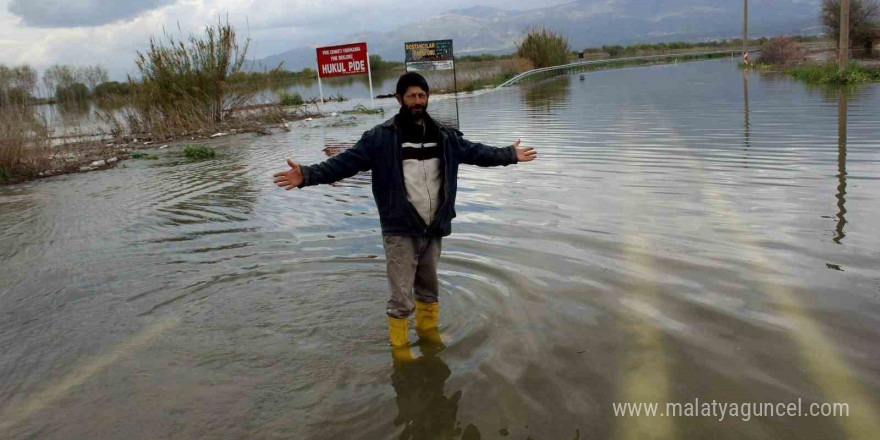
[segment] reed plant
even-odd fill
[[[517,57],[529,59],[535,68],[547,67],[565,64],[568,62],[571,50],[568,38],[554,31],[542,27],[540,28],[530,28],[525,37],[521,42],[517,44]]]
[[[253,96],[253,92],[240,92],[227,86],[227,80],[242,70],[250,40],[246,39],[243,44],[239,42],[235,29],[228,23],[218,22],[217,26],[206,26],[203,37],[191,34],[185,41],[165,33],[164,40],[151,36],[149,49],[144,52],[138,52],[135,64],[142,76],[142,84],[148,91],[151,101],[165,117],[178,118],[181,110],[188,113],[196,112],[195,118],[219,123],[229,116],[234,108],[245,103]]]
[[[26,104],[7,104],[0,107],[0,182],[6,182],[28,177],[38,173],[46,167],[52,160],[53,150],[51,144],[51,133],[45,122],[35,114],[30,106]]]

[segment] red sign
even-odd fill
[[[319,75],[323,78],[346,75],[363,74],[369,73],[367,64],[368,56],[366,43],[356,43],[354,44],[317,48],[318,70]]]

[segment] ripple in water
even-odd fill
[[[441,328],[448,348],[438,353],[412,346],[420,360],[410,364],[391,363],[383,312],[388,290],[378,220],[366,173],[331,186],[286,192],[272,185],[271,176],[289,158],[309,164],[326,159],[325,148],[351,145],[382,116],[356,116],[354,126],[319,120],[292,124],[292,131],[267,137],[241,136],[210,141],[219,153],[215,161],[186,161],[174,147],[162,151],[160,161],[131,161],[115,170],[53,178],[0,190],[0,314],[0,437],[13,438],[152,438],[238,437],[257,438],[455,438],[504,432],[515,438],[638,438],[644,431],[667,437],[760,438],[863,438],[871,432],[880,386],[880,363],[870,342],[880,337],[880,242],[873,226],[878,213],[878,86],[865,86],[846,95],[808,88],[785,78],[743,73],[729,60],[600,72],[463,97],[459,102],[461,128],[469,139],[504,146],[518,138],[541,151],[538,162],[504,168],[461,168],[455,233],[445,240],[441,271]],[[731,424],[710,418],[614,418],[610,403],[628,400],[687,402],[694,400],[727,402],[850,402],[850,418],[760,418]],[[431,113],[450,120],[456,108],[451,99],[432,100]]]

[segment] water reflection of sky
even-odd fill
[[[441,329],[447,348],[410,365],[392,364],[383,317],[387,288],[377,212],[365,174],[337,185],[287,192],[274,187],[270,177],[289,157],[306,164],[326,160],[325,147],[350,144],[396,110],[396,102],[385,100],[386,115],[354,115],[355,125],[333,126],[334,118],[291,123],[291,133],[233,136],[205,141],[219,152],[213,161],[189,161],[176,145],[159,151],[159,161],[129,161],[113,170],[47,179],[0,191],[0,276],[8,282],[0,288],[0,384],[0,426],[1,438],[113,438],[123,431],[134,437],[211,437],[394,438],[406,433],[509,434],[511,438],[637,438],[639,430],[703,438],[866,438],[863,428],[872,426],[880,365],[873,351],[880,327],[877,219],[880,189],[877,109],[880,87],[867,85],[844,95],[753,72],[746,76],[729,60],[590,73],[460,98],[461,128],[468,139],[500,146],[519,138],[540,151],[539,161],[502,168],[461,167],[455,233],[444,240],[441,267]],[[656,424],[612,417],[609,405],[626,397],[687,402],[695,398],[732,402],[849,401],[852,418],[769,418],[728,424],[709,419],[680,418]],[[454,100],[432,98],[431,113],[445,117],[456,114]]]

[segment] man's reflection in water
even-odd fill
[[[414,358],[408,346],[392,350],[393,363],[392,384],[397,395],[396,400],[399,412],[394,420],[395,426],[404,426],[399,439],[454,439],[472,440],[481,438],[479,432],[473,424],[464,429],[456,426],[459,401],[462,395],[460,390],[446,397],[444,389],[446,380],[451,376],[451,370],[437,354],[445,347],[437,338],[420,338],[418,346],[423,356]],[[433,339],[432,343],[425,339]]]

